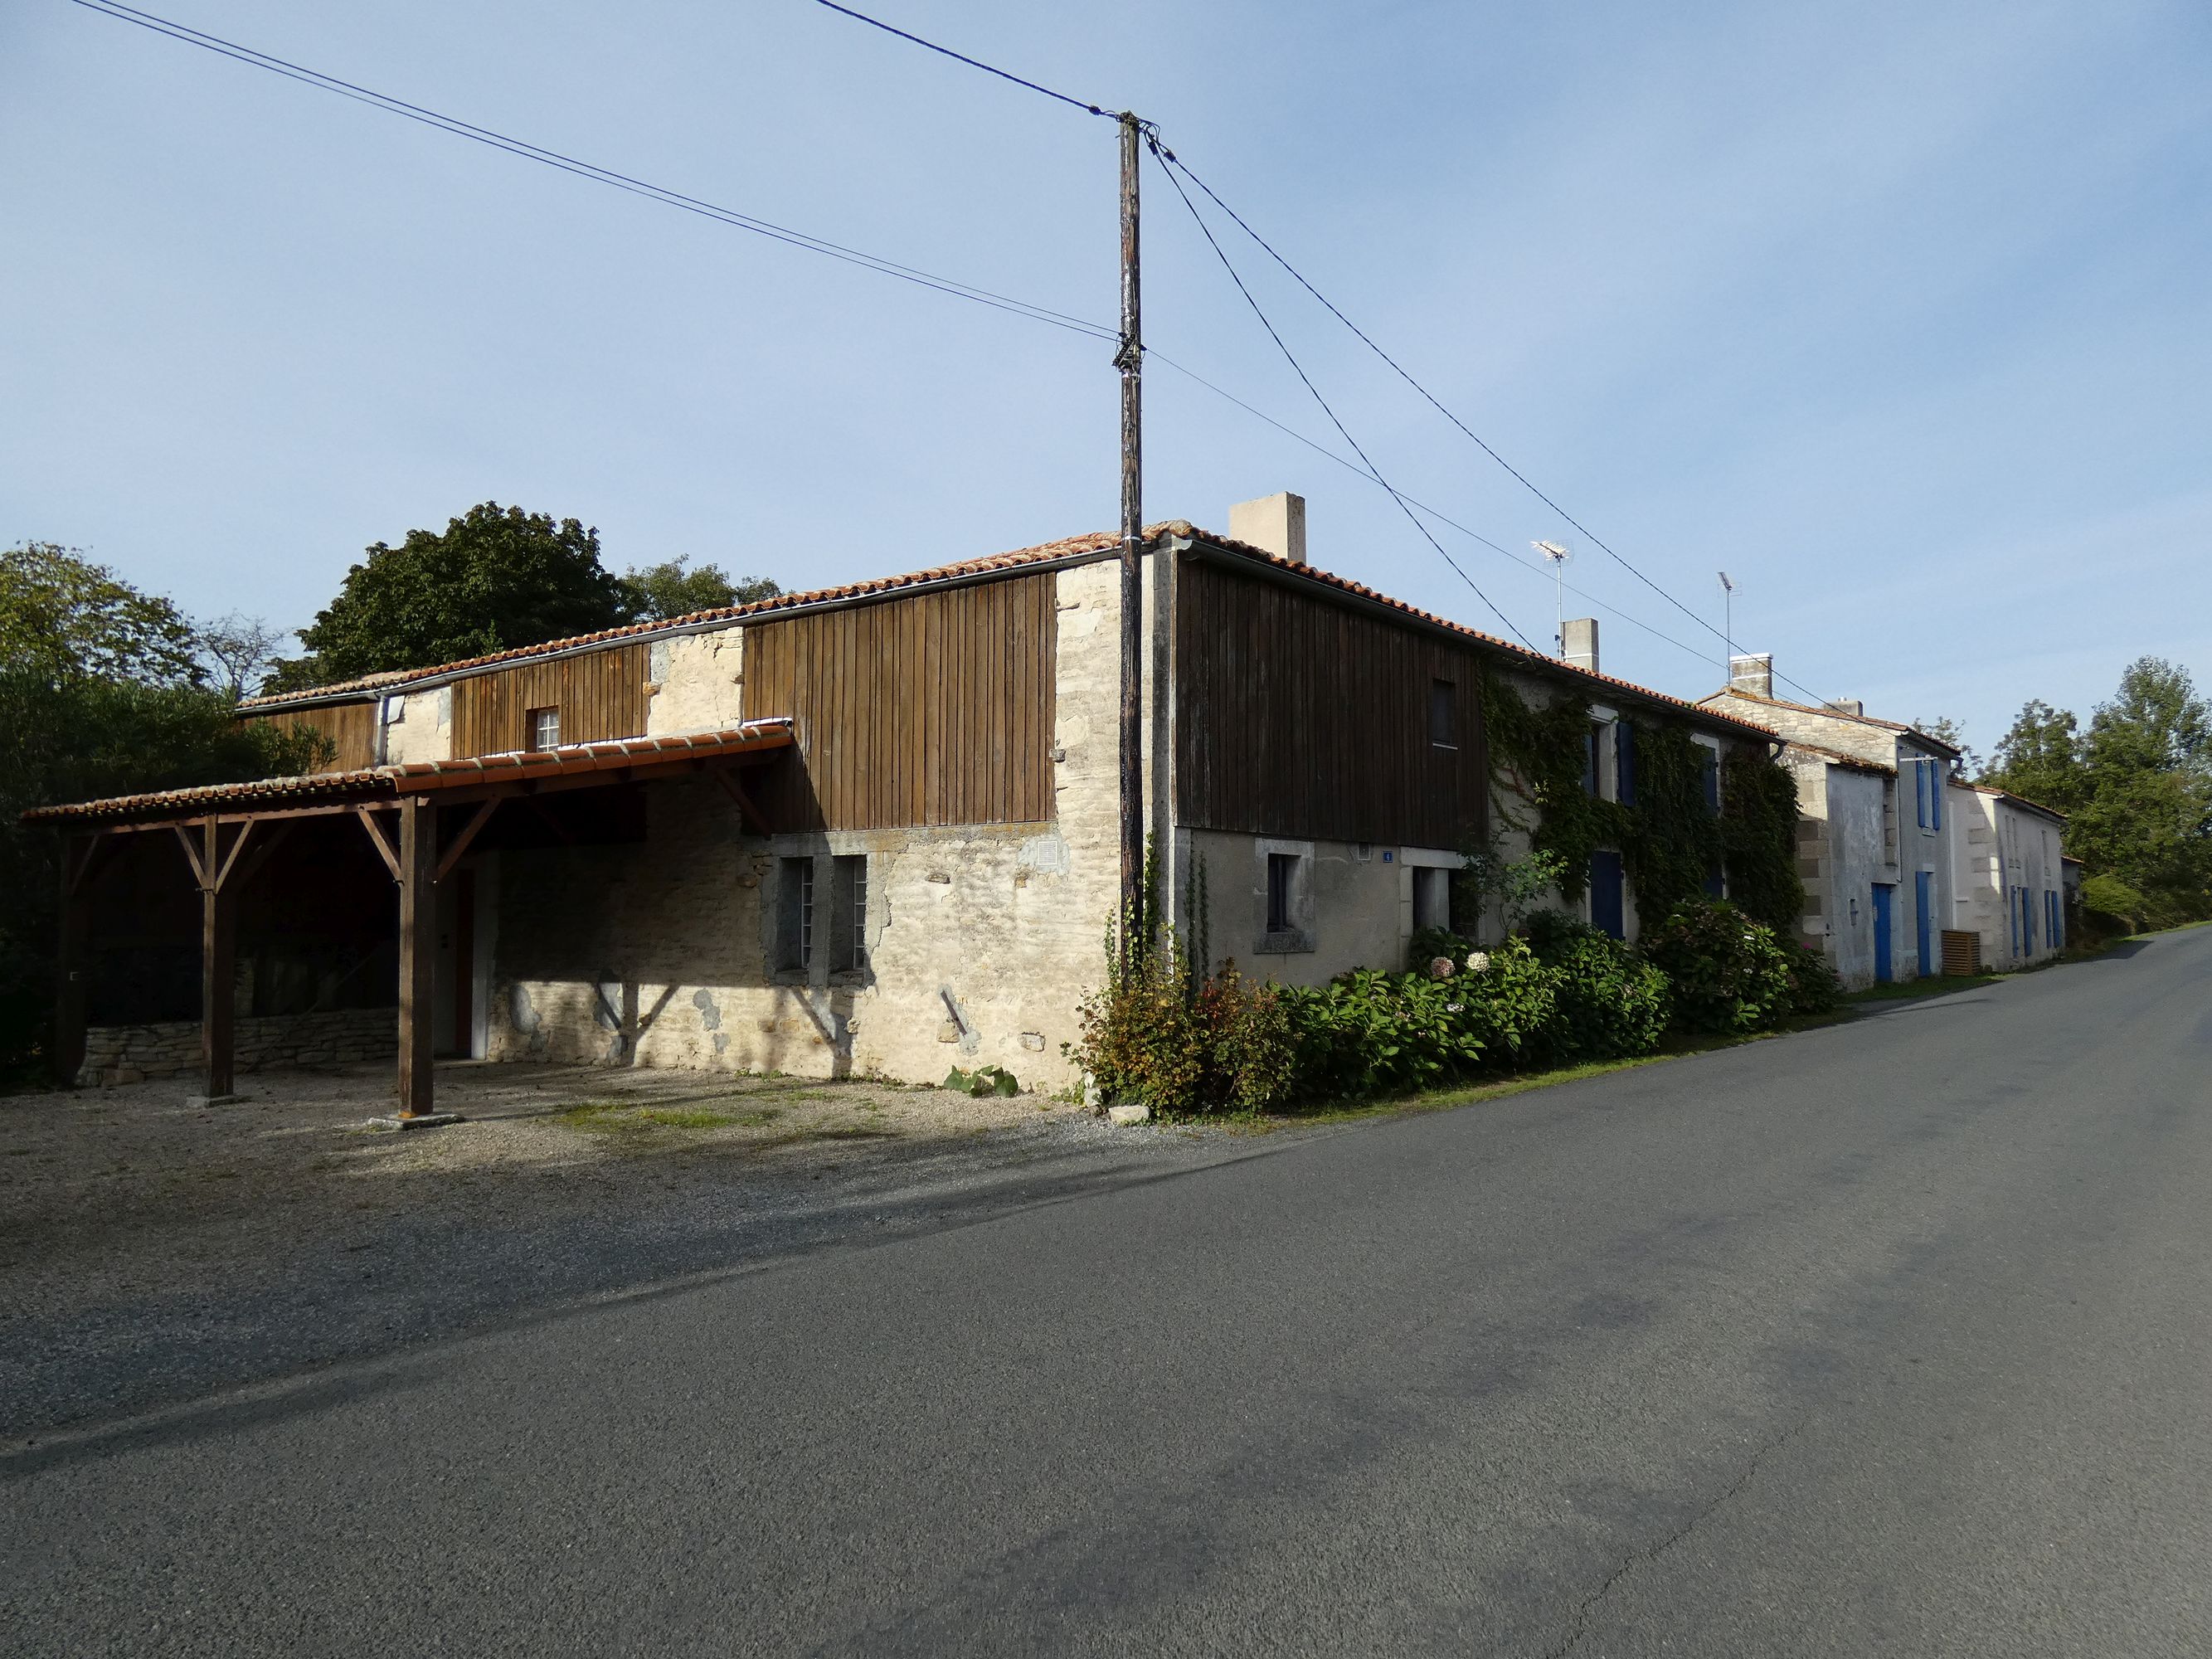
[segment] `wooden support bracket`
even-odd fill
[[[774,834],[768,821],[744,789],[732,771],[726,767],[708,766],[709,773],[737,806],[744,818],[758,835],[766,836]]]
[[[200,847],[184,825],[176,823],[173,828],[191,866],[196,886],[203,891],[208,890],[208,873]]]
[[[354,809],[373,843],[396,883],[402,879],[398,850],[387,838],[373,810],[364,805]]]
[[[218,892],[225,890],[234,871],[239,864],[240,856],[252,840],[261,820],[258,818],[247,818],[240,827],[214,878],[213,884]]]
[[[435,874],[435,880],[444,881],[467,851],[471,844],[500,805],[501,798],[495,797],[484,801],[441,858]]]
[[[531,808],[547,825],[565,846],[574,847],[576,843],[574,836],[560,821],[544,803],[533,795],[521,797]]]

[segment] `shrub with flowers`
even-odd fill
[[[1685,1031],[1725,1034],[1747,1033],[1769,1028],[1798,1009],[1799,986],[1810,972],[1801,962],[1804,953],[1725,901],[1704,901],[1681,904],[1657,930],[1641,940],[1644,953],[1672,981],[1674,1024]]]

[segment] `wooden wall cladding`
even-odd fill
[[[1053,815],[1053,743],[1057,617],[1053,576],[1013,578],[748,626],[744,639],[744,710],[747,720],[788,715],[795,720],[799,757],[771,767],[759,785],[764,812],[778,830],[860,829],[1048,820]]]
[[[534,660],[459,680],[453,684],[453,756],[457,758],[514,751],[527,747],[526,715],[530,709],[556,706],[561,711],[560,741],[564,744],[644,735],[647,723],[649,645],[611,646],[572,655]]]
[[[1187,557],[1177,573],[1176,674],[1177,823],[1198,829],[1455,849],[1486,829],[1488,805],[1478,653],[1428,632],[1208,561]],[[1430,728],[1432,685],[1441,679],[1454,686],[1454,747],[1434,744]]]
[[[304,709],[245,714],[240,719],[291,732],[307,726],[319,730],[336,747],[335,757],[316,769],[319,773],[362,769],[375,765],[375,703],[374,700]]]

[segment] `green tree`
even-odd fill
[[[2086,733],[2074,714],[2038,701],[2028,703],[2000,746],[1987,782],[2069,814],[2064,844],[2091,876],[2109,876],[2138,897],[2130,918],[2155,927],[2212,915],[2212,710],[2179,666],[2153,657],[2130,665],[2112,700],[2096,708]]]
[[[687,558],[680,557],[641,568],[630,568],[620,579],[634,615],[640,621],[665,621],[702,611],[753,603],[778,596],[783,591],[774,580],[753,576],[733,580],[717,565],[709,562],[689,568]]]
[[[277,688],[337,681],[382,672],[422,667],[622,625],[635,617],[634,597],[600,562],[598,532],[579,523],[488,501],[451,521],[442,532],[411,530],[397,549],[380,541],[349,570],[338,595],[299,636],[310,658],[282,665],[274,678]]]
[[[160,685],[195,685],[204,679],[198,636],[181,612],[167,599],[141,592],[74,550],[47,542],[27,542],[0,553],[0,663],[32,668],[51,678],[94,676]]]
[[[2126,670],[2114,699],[2094,710],[2083,749],[2087,796],[2076,810],[2069,839],[2075,852],[2092,868],[2118,876],[2142,894],[2150,924],[2159,926],[2212,915],[2212,708],[2197,693],[2187,672],[2162,659],[2144,657]]]
[[[1953,766],[1954,775],[1970,781],[1978,779],[1984,769],[1984,763],[1978,753],[1969,744],[1962,724],[1947,716],[1930,720],[1915,720],[1912,724],[1916,730],[1957,750],[1960,753]]]
[[[0,1079],[17,1079],[40,1066],[53,999],[52,967],[59,838],[50,830],[22,823],[20,814],[34,806],[158,789],[307,771],[326,757],[327,741],[236,721],[230,687],[210,687],[198,657],[204,647],[169,599],[143,593],[74,552],[49,544],[31,544],[0,555]]]
[[[2037,699],[2029,701],[1999,743],[1982,781],[2057,810],[2070,812],[2084,798],[2087,781],[2082,764],[2082,745],[2075,715]]]

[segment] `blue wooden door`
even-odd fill
[[[1916,929],[1917,973],[1923,978],[1935,973],[1934,943],[1935,920],[1932,872],[1916,872]]]
[[[1872,888],[1875,960],[1875,973],[1877,982],[1889,983],[1893,979],[1892,908],[1894,886],[1889,884],[1875,884]]]
[[[1618,852],[1601,851],[1592,854],[1590,872],[1591,924],[1617,939],[1625,938],[1624,872],[1621,855]]]

